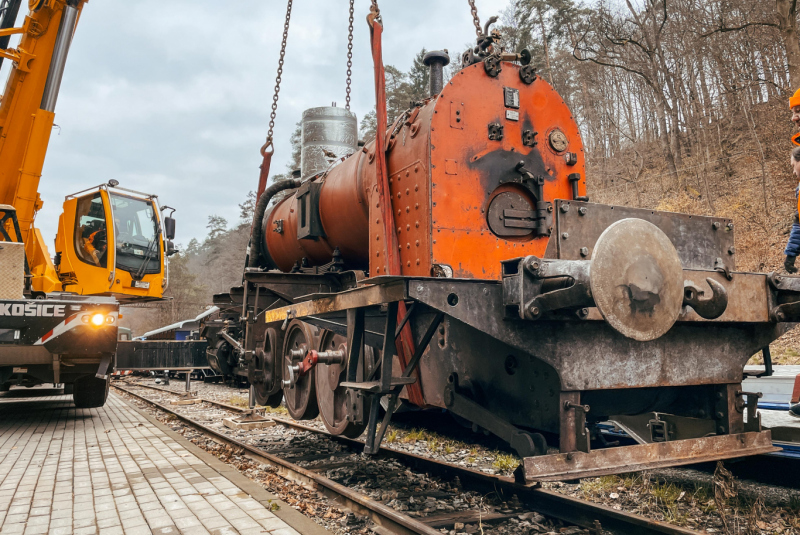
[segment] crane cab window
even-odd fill
[[[136,198],[114,193],[110,193],[113,211],[116,248],[116,268],[130,272],[137,278],[147,274],[157,273],[161,272],[160,255],[159,225],[154,205],[150,200]]]
[[[77,203],[76,216],[75,249],[78,257],[83,262],[104,268],[107,266],[107,237],[104,205],[100,193],[78,199]]]

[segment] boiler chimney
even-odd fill
[[[433,97],[437,96],[442,90],[444,81],[443,76],[443,67],[449,63],[450,59],[446,50],[442,51],[433,51],[429,52],[424,56],[423,61],[425,65],[430,67],[430,96]]]

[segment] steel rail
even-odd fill
[[[515,482],[513,478],[488,474],[467,468],[438,461],[407,452],[381,447],[381,455],[393,458],[421,471],[429,472],[449,480],[457,476],[466,488],[491,492],[500,492],[508,498],[515,495],[532,510],[577,526],[593,529],[595,520],[599,521],[603,529],[622,534],[648,534],[699,535],[697,531],[688,529],[649,519],[639,515],[616,510],[600,504],[574,498],[542,488],[536,485],[523,485]],[[282,418],[271,417],[278,423],[301,430],[325,435],[336,441],[354,448],[363,448],[363,441],[330,434],[331,433]]]
[[[237,412],[241,413],[248,412],[248,409],[242,408],[222,402],[205,398],[197,397],[198,400],[204,403],[212,404],[233,412]],[[140,384],[136,383],[127,383],[126,381],[125,385],[130,386],[150,389],[180,396],[186,393],[151,385]],[[118,386],[113,384],[112,384],[112,386]]]
[[[574,498],[535,486],[518,484],[512,478],[488,474],[467,468],[445,463],[402,451],[381,447],[379,455],[397,460],[416,469],[451,480],[457,476],[465,488],[490,493],[497,492],[510,499],[514,494],[531,510],[569,524],[595,530],[598,521],[603,529],[619,534],[641,535],[698,535],[700,532],[645,518],[639,515],[616,510],[606,506]],[[397,524],[397,517],[402,517],[415,525],[424,527],[425,531],[409,531],[407,525],[401,524],[405,533],[440,533],[420,522],[370,499],[320,475],[286,461],[274,455],[240,442],[192,420],[158,403],[116,385],[111,385],[118,389],[175,416],[195,428],[214,437],[243,449],[277,468],[280,474],[288,479],[311,486],[333,500],[340,496],[348,501],[344,506],[371,519],[381,526],[394,530],[390,526],[380,522],[374,516],[382,520],[387,508],[392,514],[389,520]],[[365,445],[363,441],[330,434],[326,431],[281,418],[271,417],[275,422],[293,428],[326,436],[357,451],[361,450]]]
[[[441,535],[441,532],[374,500],[310,470],[303,468],[281,458],[232,438],[193,420],[159,403],[117,385],[110,385],[116,389],[143,401],[163,411],[176,417],[183,422],[216,440],[243,449],[251,458],[275,467],[282,477],[311,488],[355,513],[368,517],[379,526],[393,533],[406,534]]]

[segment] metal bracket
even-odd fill
[[[665,442],[671,439],[671,434],[669,423],[658,418],[656,414],[656,418],[649,420],[648,425],[650,430],[651,442]]]
[[[461,417],[488,431],[509,443],[512,448],[523,458],[538,455],[544,455],[547,451],[547,445],[544,436],[538,433],[531,433],[518,429],[509,422],[501,419],[495,414],[457,391],[458,385],[458,378],[456,374],[451,374],[448,379],[448,383],[444,390],[444,400],[448,410]]]
[[[583,310],[594,305],[589,284],[589,261],[553,260],[544,260],[534,256],[508,260],[502,262],[503,299],[507,317],[534,320],[541,318],[545,313],[563,310],[577,313],[577,318],[584,318],[588,311]]]
[[[724,274],[727,280],[731,281],[733,277],[731,273],[730,268],[727,267],[722,259],[722,258],[717,257],[714,263],[714,270]]]
[[[109,366],[111,362],[111,355],[104,355],[101,360],[95,377],[99,379],[105,380],[109,379],[107,374]]]
[[[383,438],[393,415],[399,396],[404,384],[398,382],[388,394],[388,405],[379,429],[377,426],[377,418],[379,402],[383,395],[374,395],[372,401],[372,409],[368,426],[364,454],[374,454],[378,452]],[[402,374],[400,378],[392,378],[393,382],[413,379],[411,376],[435,333],[437,328],[444,318],[444,314],[440,312],[436,315],[423,336],[420,342],[416,347],[415,352]],[[399,335],[402,327],[409,318],[405,317],[402,322],[395,330],[395,340]],[[387,321],[387,333],[390,326],[391,322]]]
[[[325,233],[321,222],[319,206],[319,201],[322,184],[308,180],[297,191],[295,195],[297,200],[298,213],[297,216],[297,240],[306,239],[317,240],[321,237],[325,237]]]
[[[591,449],[590,438],[590,434],[586,427],[586,416],[590,410],[589,405],[583,405],[574,403],[570,401],[566,401],[564,404],[565,411],[574,410],[574,415],[576,439],[576,447],[578,451],[589,453]]]
[[[488,139],[494,141],[498,141],[503,139],[504,131],[503,126],[499,123],[489,123],[488,128]]]
[[[526,129],[522,133],[522,141],[524,146],[534,147],[534,146],[538,145],[538,141],[535,139],[539,132]]]
[[[744,432],[761,432],[761,415],[757,412],[758,400],[764,395],[760,392],[755,393],[749,392],[744,392],[739,390],[735,392],[737,396],[745,398],[745,405],[747,417],[747,420],[744,424]]]

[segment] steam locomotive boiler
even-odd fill
[[[756,409],[757,393],[742,392],[743,367],[748,358],[782,334],[800,310],[800,278],[735,271],[734,229],[731,220],[590,203],[586,193],[584,153],[578,127],[561,97],[529,67],[504,56],[465,54],[465,67],[440,86],[444,53],[432,53],[425,59],[432,67],[431,97],[407,110],[387,131],[388,191],[380,203],[375,141],[359,148],[352,137],[336,142],[354,152],[345,158],[329,157],[321,172],[271,185],[259,200],[243,285],[214,298],[223,314],[203,327],[211,363],[220,371],[247,373],[259,404],[277,405],[284,399],[292,418],[311,419],[319,414],[329,432],[355,437],[366,431],[366,452],[375,452],[397,405],[446,409],[473,427],[505,439],[524,458],[518,475],[527,481],[572,478],[772,452],[770,432],[761,428]],[[595,448],[598,422],[616,421],[641,442],[635,446]],[[325,130],[304,127],[304,144],[325,145]],[[269,203],[281,189],[290,192],[272,207]]]

